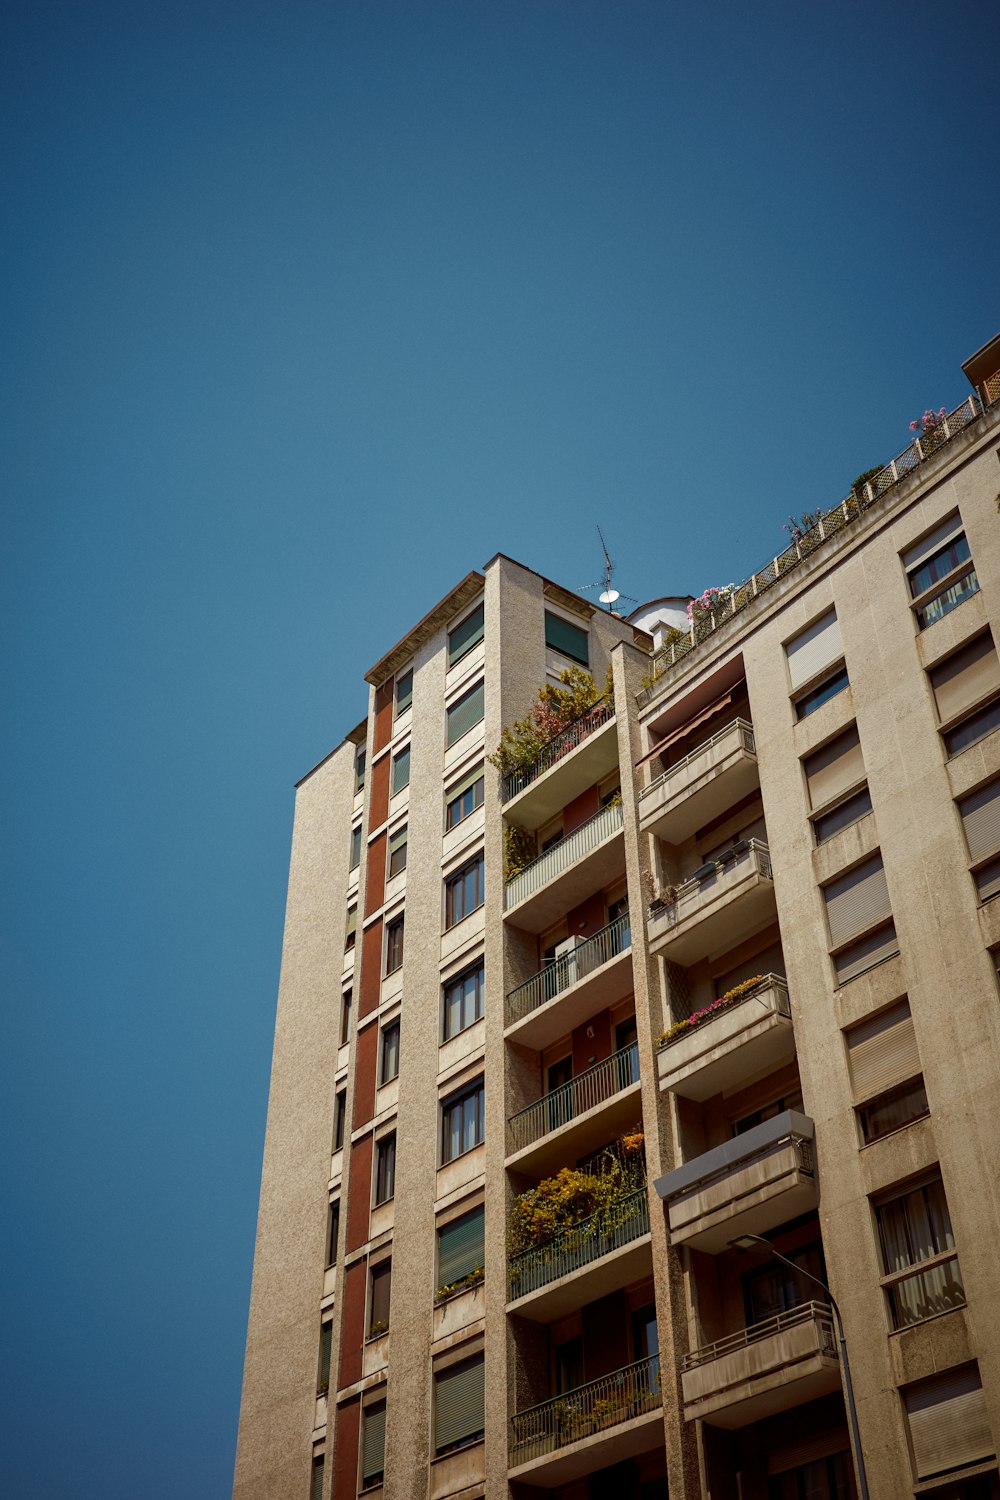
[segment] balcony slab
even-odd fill
[[[730,1091],[772,1071],[795,1058],[795,1044],[785,982],[778,976],[771,976],[772,982],[680,1035],[656,1053],[660,1089],[700,1102],[723,1091]]]
[[[618,763],[617,723],[613,716],[503,805],[505,815],[522,827],[534,831],[589,788],[610,775]]]
[[[669,843],[680,844],[759,787],[759,776],[752,727],[743,720],[736,720],[640,793],[639,808],[640,832],[653,834]]]
[[[710,1424],[732,1430],[788,1410],[840,1389],[841,1377],[830,1311],[821,1304],[809,1303],[746,1332],[741,1342],[738,1336],[687,1357],[681,1379],[685,1420],[707,1420]],[[704,1357],[717,1349],[716,1357]]]
[[[630,994],[633,988],[631,947],[629,946],[596,968],[582,975],[571,984],[506,1028],[505,1035],[507,1040],[539,1050],[551,1045],[566,1033]]]
[[[555,1440],[550,1437],[541,1438],[532,1446],[537,1450],[530,1459],[518,1462],[515,1454],[510,1455],[514,1461],[508,1471],[509,1479],[545,1489],[555,1488],[599,1470],[663,1446],[663,1422],[662,1409],[658,1407],[608,1429],[590,1434],[560,1447],[554,1447]],[[549,1451],[541,1451],[550,1443]]]
[[[755,842],[730,862],[717,865],[715,871],[697,883],[689,882],[681,887],[674,902],[648,919],[648,935],[651,952],[683,965],[724,952],[751,937],[775,920],[776,910],[773,882],[766,848]]]

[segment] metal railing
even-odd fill
[[[986,410],[977,396],[971,395],[928,433],[917,438],[897,456],[856,487],[846,499],[823,513],[815,524],[795,537],[791,545],[739,586],[719,594],[711,608],[700,611],[687,631],[652,655],[651,683],[636,696],[640,708],[647,706],[660,691],[659,679],[713,634],[723,624],[745,608],[831,538],[851,524],[920,463],[940,450]]]
[[[718,859],[703,867],[703,871],[677,887],[672,899],[656,910],[650,909],[650,921],[658,928],[675,926],[697,907],[698,899],[708,880],[716,880],[748,858],[752,861],[759,875],[769,879],[773,876],[768,846],[755,838],[735,844],[732,850],[724,851]]]
[[[541,775],[574,749],[593,733],[614,718],[614,699],[609,695],[600,699],[554,736],[543,748],[533,763],[504,777],[501,786],[501,799],[504,803],[522,791]]]
[[[511,1025],[586,977],[595,970],[631,947],[630,917],[626,912],[570,952],[565,953],[506,995],[506,1025]]]
[[[510,908],[536,891],[623,828],[624,822],[622,803],[618,801],[605,807],[556,845],[538,856],[506,884],[504,894],[505,908]]]
[[[662,1406],[659,1355],[650,1355],[619,1370],[515,1414],[511,1419],[511,1466],[521,1464]]]
[[[639,1065],[638,1044],[633,1042],[510,1117],[507,1122],[508,1154],[531,1144],[639,1081]]]
[[[621,1197],[611,1206],[610,1217],[604,1212],[593,1215],[545,1244],[521,1252],[508,1260],[508,1301],[521,1298],[564,1276],[578,1271],[649,1232],[649,1210],[647,1189],[643,1187]]]
[[[812,1321],[818,1324],[822,1342],[822,1354],[837,1357],[831,1310],[829,1304],[819,1301],[808,1301],[706,1346],[686,1353],[683,1357],[683,1370],[693,1369],[738,1351],[790,1328]]]
[[[786,978],[773,972],[761,977],[760,983],[731,1000],[720,997],[719,1001],[685,1016],[675,1016],[676,1023],[692,1020],[683,1030],[659,1043],[657,1050],[661,1051],[709,1025],[720,1016],[729,1014],[740,1008],[751,999],[759,999],[773,989],[776,994],[775,1013],[790,1019],[791,1015]]]
[[[674,765],[670,767],[648,785],[639,791],[639,801],[655,791],[714,746],[731,735],[734,730],[738,730],[743,750],[755,755],[755,742],[753,728],[749,722],[741,718],[737,718]]]

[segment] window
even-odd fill
[[[390,1313],[391,1275],[391,1260],[385,1260],[370,1270],[370,1296],[368,1337],[376,1337],[388,1330]]]
[[[444,986],[443,1035],[445,1041],[469,1027],[483,1016],[484,965],[481,961],[476,965],[466,970]]]
[[[329,1320],[322,1323],[318,1374],[317,1381],[317,1394],[325,1394],[329,1391],[333,1331],[333,1321]]]
[[[446,830],[449,831],[484,804],[484,777],[483,764],[480,762],[469,775],[446,792]]]
[[[990,633],[986,632],[967,643],[956,652],[931,669],[928,674],[940,723],[947,724],[981,706],[987,700],[995,698],[1000,691],[1000,662]]]
[[[311,1484],[310,1491],[310,1500],[322,1500],[325,1463],[324,1454],[314,1455],[312,1462]]]
[[[480,1078],[471,1086],[447,1098],[442,1105],[442,1165],[447,1163],[482,1143],[484,1136],[484,1080]]]
[[[484,901],[484,856],[482,852],[445,880],[445,928],[449,929],[481,906]]]
[[[446,709],[446,744],[449,748],[484,718],[484,683],[480,682],[460,697]]]
[[[386,1423],[386,1401],[383,1399],[363,1408],[362,1479],[362,1489],[368,1489],[382,1484],[384,1476],[385,1429]]]
[[[405,825],[391,834],[389,840],[388,871],[387,878],[391,879],[403,872],[407,863],[407,845],[408,829]]]
[[[979,583],[972,563],[970,550],[959,515],[955,512],[947,518],[931,533],[904,553],[902,559],[907,576],[914,611],[921,631],[935,623],[979,590]]]
[[[817,1459],[812,1459],[774,1474],[768,1481],[768,1500],[848,1500],[854,1493],[852,1462],[849,1451],[842,1450]]]
[[[377,1141],[376,1155],[375,1205],[378,1206],[394,1198],[394,1190],[396,1155],[396,1133],[393,1133]]]
[[[795,700],[796,713],[799,720],[808,716],[824,704],[849,686],[849,680],[846,667],[841,666],[835,670],[818,685]]]
[[[556,615],[545,611],[545,641],[547,646],[586,668],[589,667],[589,645],[588,632]]]
[[[333,1151],[340,1151],[344,1146],[346,1123],[346,1090],[342,1089],[336,1093],[335,1100],[334,1140]]]
[[[404,953],[404,918],[402,915],[388,924],[386,931],[386,976],[396,971],[402,966]]]
[[[994,731],[1000,727],[1000,698],[998,700],[974,712],[953,729],[943,733],[942,737],[949,757],[954,756]]]
[[[437,1271],[438,1293],[482,1272],[484,1261],[484,1207],[481,1205],[470,1212],[439,1227],[437,1235]]]
[[[902,1394],[910,1434],[916,1478],[920,1479],[962,1467],[995,1456],[996,1447],[991,1434],[985,1397],[977,1364],[973,1363],[944,1370],[904,1388]],[[956,1489],[955,1496],[967,1493]]]
[[[392,787],[391,794],[395,795],[409,785],[410,777],[410,746],[408,745],[393,756],[392,767]]]
[[[348,908],[347,917],[345,941],[345,952],[354,948],[356,941],[357,917],[357,906],[355,905]]]
[[[801,1275],[791,1266],[772,1259],[745,1274],[742,1278],[746,1324],[751,1327],[811,1300],[820,1300],[823,1294],[807,1276],[811,1275],[822,1281],[826,1281],[825,1268],[820,1243],[816,1242],[787,1252],[786,1259],[807,1275]]]
[[[328,1211],[326,1254],[327,1258],[326,1263],[328,1267],[336,1264],[338,1251],[340,1216],[340,1199],[329,1202]]]
[[[847,1031],[846,1036],[850,1073],[855,1099],[860,1103],[857,1112],[865,1144],[926,1115],[929,1111],[921,1073],[921,1065],[908,1001],[904,999]]]
[[[484,1355],[480,1352],[434,1373],[435,1435],[435,1454],[440,1455],[482,1438],[484,1431]]]
[[[839,983],[843,983],[898,951],[883,863],[879,853],[823,888],[832,948],[837,950],[833,959]]]
[[[830,668],[842,662],[844,654],[839,624],[835,609],[831,609],[784,645],[791,688],[793,692],[806,685]]]
[[[341,1009],[340,1040],[339,1045],[344,1046],[349,1042],[352,1007],[352,989],[343,991]]]
[[[961,818],[972,864],[980,867],[973,871],[973,877],[980,900],[984,902],[1000,893],[1000,844],[1000,778],[959,800],[957,804]]]
[[[398,1077],[399,1064],[400,1024],[398,1019],[382,1028],[380,1058],[380,1083],[384,1084]]]
[[[803,769],[806,779],[810,807],[814,809],[827,807],[864,783],[866,773],[856,724],[852,726],[803,760]]]
[[[874,1206],[883,1270],[883,1282],[893,1329],[899,1329],[964,1304],[965,1300],[948,1208],[940,1176],[933,1176],[901,1193],[883,1200]],[[933,1263],[922,1270],[909,1270],[925,1262]]]
[[[355,762],[355,795],[359,794],[364,789],[366,777],[366,749],[362,745],[357,752]]]
[[[466,655],[476,645],[484,639],[484,606],[481,602],[469,615],[449,632],[448,641],[448,668],[452,667]]]
[[[817,816],[813,820],[814,836],[817,844],[821,844],[838,832],[856,822],[872,810],[872,804],[869,789],[865,786],[827,812]]]
[[[413,670],[409,669],[395,680],[395,699],[394,716],[398,717],[412,706],[413,679]]]
[[[362,827],[359,825],[352,829],[349,872],[352,872],[359,867],[361,858],[362,838]]]

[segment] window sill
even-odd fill
[[[858,1150],[867,1151],[873,1146],[877,1146],[909,1129],[914,1125],[932,1117],[929,1109],[904,1123],[868,1141],[863,1141]]]
[[[446,1160],[442,1160],[439,1164],[438,1169],[440,1171],[469,1156],[475,1151],[480,1149],[485,1145],[485,1140],[481,1140],[465,1150]]]
[[[917,1328],[921,1328],[930,1323],[956,1314],[965,1312],[968,1303],[963,1303],[954,1307],[946,1309],[915,1321],[897,1329],[889,1328],[889,1338],[897,1337],[904,1335]]]

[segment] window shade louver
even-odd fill
[[[827,613],[785,647],[791,684],[793,691],[839,659],[844,655],[839,623],[834,609]]]
[[[917,1478],[923,1478],[993,1456],[996,1451],[989,1426],[985,1397],[978,1369],[973,1364],[946,1371],[905,1391],[904,1397],[911,1435]]]
[[[587,631],[546,611],[545,616],[545,637],[546,645],[586,667],[589,665],[588,636]]]
[[[816,808],[832,800],[865,777],[865,767],[857,727],[853,726],[820,750],[806,758],[804,766],[809,792],[810,806]]]
[[[437,1452],[442,1452],[480,1434],[484,1427],[484,1362],[482,1353],[438,1373],[435,1378],[435,1440]]]
[[[446,801],[451,802],[475,785],[484,775],[483,763],[479,763],[466,777],[448,788],[446,792]]]
[[[996,858],[990,861],[975,874],[975,883],[980,900],[984,902],[1000,893],[1000,858]]]
[[[463,657],[484,638],[484,605],[480,604],[477,608],[449,633],[448,642],[448,666],[452,666]]]
[[[470,1213],[441,1227],[439,1231],[438,1278],[439,1285],[449,1285],[461,1279],[483,1264],[484,1254],[484,1209],[480,1207]]]
[[[476,687],[460,698],[447,709],[447,746],[450,747],[484,717],[484,686],[481,681]]]
[[[834,961],[838,984],[843,984],[888,958],[898,953],[899,949],[894,924],[890,921],[837,954]]]
[[[381,1402],[364,1410],[363,1479],[367,1485],[384,1473],[386,1403]]]
[[[849,1060],[855,1100],[861,1102],[873,1098],[922,1072],[909,1005],[905,1000],[854,1029],[848,1035]]]
[[[390,857],[404,845],[407,843],[408,829],[405,825],[391,835],[389,841],[389,851]]]
[[[877,855],[824,888],[832,946],[837,947],[879,921],[889,917],[891,912],[885,874],[881,856]]]
[[[935,553],[955,537],[963,532],[963,523],[957,512],[949,516],[921,541],[915,544],[902,554],[903,567],[909,572]]]
[[[983,787],[958,802],[971,860],[977,862],[1000,850],[1000,779]]]
[[[933,669],[929,675],[940,721],[945,722],[1000,690],[1000,663],[991,635],[985,634],[968,644],[946,661]]]

